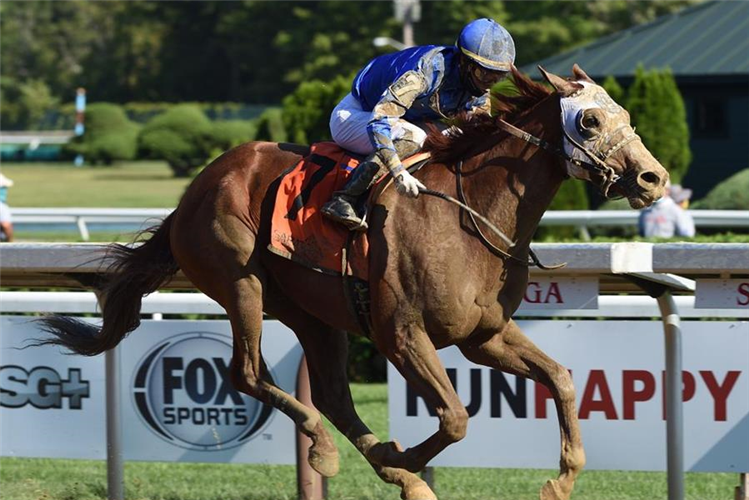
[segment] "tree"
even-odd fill
[[[422,19],[415,27],[416,42],[422,44],[436,44],[449,45],[454,44],[462,28],[470,21],[484,17],[493,18],[510,30],[509,19],[504,2],[483,2],[456,0],[434,2],[421,2],[422,8]]]
[[[587,12],[586,2],[555,2],[541,1],[539,2],[508,2],[506,6],[508,11],[509,19],[506,26],[514,38],[517,54],[516,65],[522,65],[560,52],[591,41],[606,32],[605,26]]]
[[[634,81],[629,90],[626,107],[631,116],[631,121],[642,138],[644,144],[669,172],[673,183],[678,183],[686,173],[691,159],[691,153],[689,149],[689,134],[684,103],[670,70],[659,71],[655,70],[647,71],[641,65],[636,69]]]
[[[313,80],[329,81],[340,75],[349,75],[382,51],[371,44],[375,36],[401,37],[401,25],[394,19],[392,2],[307,1],[272,2],[262,1],[224,2],[111,2],[30,0],[0,3],[0,58],[2,74],[23,81],[35,79],[46,83],[54,97],[72,100],[76,87],[86,87],[91,98],[100,101],[234,101],[263,104],[278,103],[302,82]],[[590,2],[560,2],[553,0],[526,2],[488,2],[451,0],[442,2],[422,2],[422,20],[414,25],[417,44],[452,44],[467,21],[481,17],[491,17],[502,23],[513,35],[517,49],[517,66],[593,41],[598,37],[685,7],[690,1],[649,2],[614,0]]]
[[[393,2],[352,2],[340,1],[328,2],[298,2],[290,11],[292,20],[279,31],[274,40],[274,51],[288,64],[282,73],[284,82],[296,85],[314,79],[329,81],[339,75],[348,75],[360,69],[372,58],[382,52],[375,48],[372,42],[375,37],[383,35],[399,38],[398,25],[393,18]]]
[[[41,80],[31,79],[21,82],[11,77],[1,77],[0,82],[0,88],[3,104],[0,110],[0,119],[4,130],[24,130],[39,129],[45,114],[59,105],[59,100],[52,95],[48,86]]]
[[[617,81],[614,77],[609,75],[604,81],[601,85],[611,98],[616,102],[621,105],[622,103],[626,102],[626,98],[624,90]]]
[[[324,140],[330,140],[329,124],[331,112],[341,99],[349,93],[351,88],[351,79],[340,76],[329,82],[324,82],[317,80],[302,83],[295,91],[283,100],[283,121],[291,141],[304,144]]]
[[[661,102],[664,110],[662,116],[660,133],[661,137],[660,149],[656,156],[669,171],[673,183],[680,183],[686,174],[692,158],[691,151],[689,147],[689,129],[687,121],[685,104],[671,71],[667,69],[659,74],[659,86],[661,93]]]
[[[85,61],[96,45],[101,43],[101,37],[106,37],[111,23],[106,20],[117,7],[106,11],[91,2],[37,2],[4,2],[2,6],[2,73],[22,80],[32,78],[41,80],[48,84],[56,96],[74,95],[75,88],[84,84],[81,78],[85,65]]]

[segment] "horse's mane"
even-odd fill
[[[455,119],[453,124],[460,129],[459,133],[446,135],[435,129],[430,132],[424,146],[424,150],[431,152],[433,159],[441,163],[450,163],[464,157],[477,142],[498,131],[497,120],[502,119],[511,123],[520,116],[534,107],[553,92],[542,84],[534,82],[530,78],[513,67],[512,71],[513,94],[509,95],[492,92],[491,99],[492,103],[492,115],[461,113]]]

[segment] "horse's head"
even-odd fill
[[[637,209],[650,205],[664,195],[668,173],[646,148],[630,124],[630,114],[612,99],[605,90],[586,75],[576,64],[573,68],[574,80],[566,80],[539,67],[546,80],[556,89],[560,96],[565,153],[580,162],[567,162],[568,174],[573,177],[590,181],[599,187],[607,197],[612,193],[626,197],[631,207]]]

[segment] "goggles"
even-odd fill
[[[507,72],[503,71],[489,70],[475,63],[471,63],[469,70],[471,77],[478,86],[483,89],[488,89],[506,77]]]

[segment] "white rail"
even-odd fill
[[[618,293],[636,291],[640,288],[657,299],[658,311],[653,307],[653,300],[642,297],[602,297],[601,305],[608,308],[615,307],[622,314],[660,316],[664,319],[665,348],[667,428],[667,448],[669,500],[682,500],[684,495],[683,438],[683,418],[681,388],[682,361],[679,305],[684,308],[683,313],[711,317],[726,317],[713,309],[695,311],[692,295],[696,289],[693,279],[717,276],[723,278],[749,276],[749,244],[680,244],[610,243],[606,244],[556,244],[534,245],[540,258],[546,263],[567,262],[567,267],[545,276],[599,277],[601,291]],[[4,286],[37,287],[64,287],[81,288],[80,283],[94,283],[100,273],[106,273],[105,245],[90,244],[23,244],[11,243],[0,246],[0,270]],[[157,307],[164,313],[190,308],[193,312],[220,313],[213,305],[204,303],[202,297],[190,305],[184,305],[198,294],[164,293],[145,300],[144,312],[150,311],[151,301],[161,302]],[[595,314],[603,316],[601,310],[585,311],[575,309],[563,312],[547,313],[519,311],[519,315],[538,316],[545,314],[583,317]],[[25,307],[18,302],[27,300],[21,295],[4,292],[0,299],[1,307]],[[77,295],[52,307],[70,312],[80,305],[81,296]],[[193,289],[192,284],[179,273],[169,287]],[[726,314],[734,317],[746,317],[747,310],[736,310]],[[43,309],[45,297],[38,296],[35,311]],[[690,295],[686,297],[673,297],[676,293]],[[88,307],[93,307],[94,301],[88,298]],[[183,304],[169,304],[175,300]]]
[[[22,226],[27,225],[49,224],[62,225],[62,229],[73,229],[73,225],[77,226],[82,239],[89,242],[90,234],[87,224],[122,225],[133,225],[133,229],[142,228],[155,223],[164,218],[173,210],[169,208],[12,208],[14,224]],[[617,226],[637,226],[639,212],[631,210],[618,211],[614,210],[591,211],[587,210],[546,211],[541,221],[541,226],[576,226],[586,235],[588,227]],[[689,210],[697,227],[749,228],[749,211],[735,210]]]
[[[557,211],[547,211],[542,218],[541,225],[550,226],[616,226],[621,225],[632,226],[637,225],[640,211],[631,210],[559,210]],[[694,220],[696,227],[740,227],[745,228],[749,227],[749,211],[741,210],[687,210]]]
[[[0,314],[51,312],[67,314],[100,313],[94,292],[49,292],[27,291],[0,291]],[[613,295],[603,295],[598,298],[598,307],[594,309],[550,309],[546,310],[520,307],[513,317],[532,318],[653,318],[660,317],[657,301],[647,296]],[[225,315],[225,310],[217,303],[202,293],[166,293],[156,292],[143,299],[141,315],[190,314]],[[749,310],[731,309],[713,309],[695,308],[695,296],[676,296],[675,301],[682,318],[693,319],[716,318],[749,318]]]
[[[12,208],[13,221],[15,226],[32,225],[57,225],[62,230],[77,228],[83,241],[90,241],[90,233],[88,224],[101,224],[109,226],[127,225],[132,226],[131,230],[141,229],[158,223],[171,213],[173,209],[169,208],[142,208],[138,209],[128,208]],[[16,228],[22,231],[23,227]]]
[[[42,144],[67,144],[76,134],[72,131],[2,131],[0,134],[0,143],[5,144],[28,144],[34,149]]]

